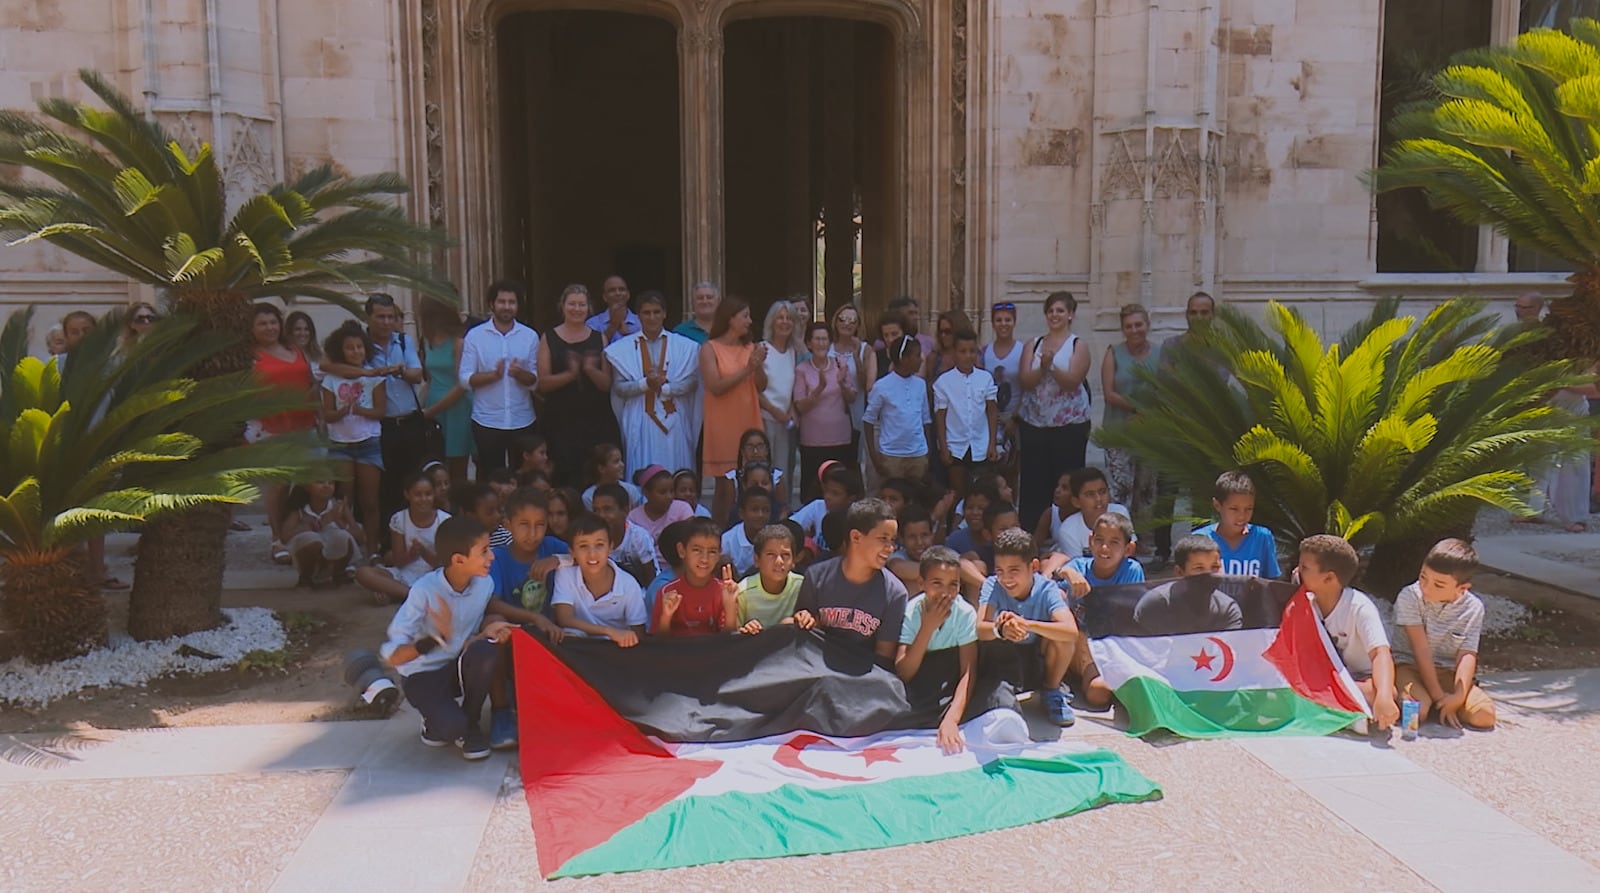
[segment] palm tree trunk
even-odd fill
[[[224,506],[203,506],[148,522],[143,529],[136,560],[129,609],[129,632],[135,639],[146,640],[163,638],[216,627],[224,620],[220,608],[227,528],[232,513]]]
[[[164,638],[215,627],[223,621],[220,611],[226,541],[231,512],[225,507],[207,506],[173,514],[146,524],[139,542],[129,606],[129,632],[140,640]],[[254,352],[249,339],[254,314],[252,304],[244,293],[235,291],[177,292],[172,296],[175,311],[199,318],[203,329],[229,332],[238,336],[237,346],[220,352],[197,365],[191,374],[204,379],[253,367]]]
[[[19,637],[22,653],[28,660],[41,663],[61,660],[83,654],[107,640],[107,609],[103,598],[84,573],[82,555],[75,550],[55,549],[42,553],[10,554],[0,566],[0,581],[5,587],[0,609],[6,625]]]
[[[1546,322],[1553,330],[1548,340],[1551,358],[1581,360],[1592,363],[1600,360],[1600,267],[1581,270],[1569,277],[1575,286],[1574,294],[1551,302]]]

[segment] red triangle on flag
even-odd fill
[[[1277,636],[1264,655],[1278,670],[1297,694],[1326,708],[1364,715],[1368,713],[1368,708],[1328,637],[1309,593],[1302,587],[1286,604]]]
[[[722,764],[711,760],[681,760],[647,738],[540,642],[520,629],[513,636],[513,653],[516,670],[521,774],[533,824],[541,871],[547,877],[573,857],[601,844],[689,789],[696,781],[715,772]]]

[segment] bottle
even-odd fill
[[[1418,736],[1418,730],[1420,722],[1420,703],[1412,695],[1412,684],[1408,683],[1404,689],[1401,710],[1402,740],[1415,740]]]

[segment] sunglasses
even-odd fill
[[[1012,302],[1000,302],[992,305],[991,312],[1000,311],[1010,311],[1015,312],[1017,306]]]
[[[156,320],[156,316],[152,314],[138,314],[132,317],[132,322],[144,324],[152,323]]]

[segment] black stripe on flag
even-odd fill
[[[1234,629],[1278,628],[1285,607],[1298,588],[1289,582],[1252,577],[1208,576],[1184,577],[1158,584],[1130,584],[1092,589],[1075,610],[1084,633],[1090,638],[1180,635]]]

